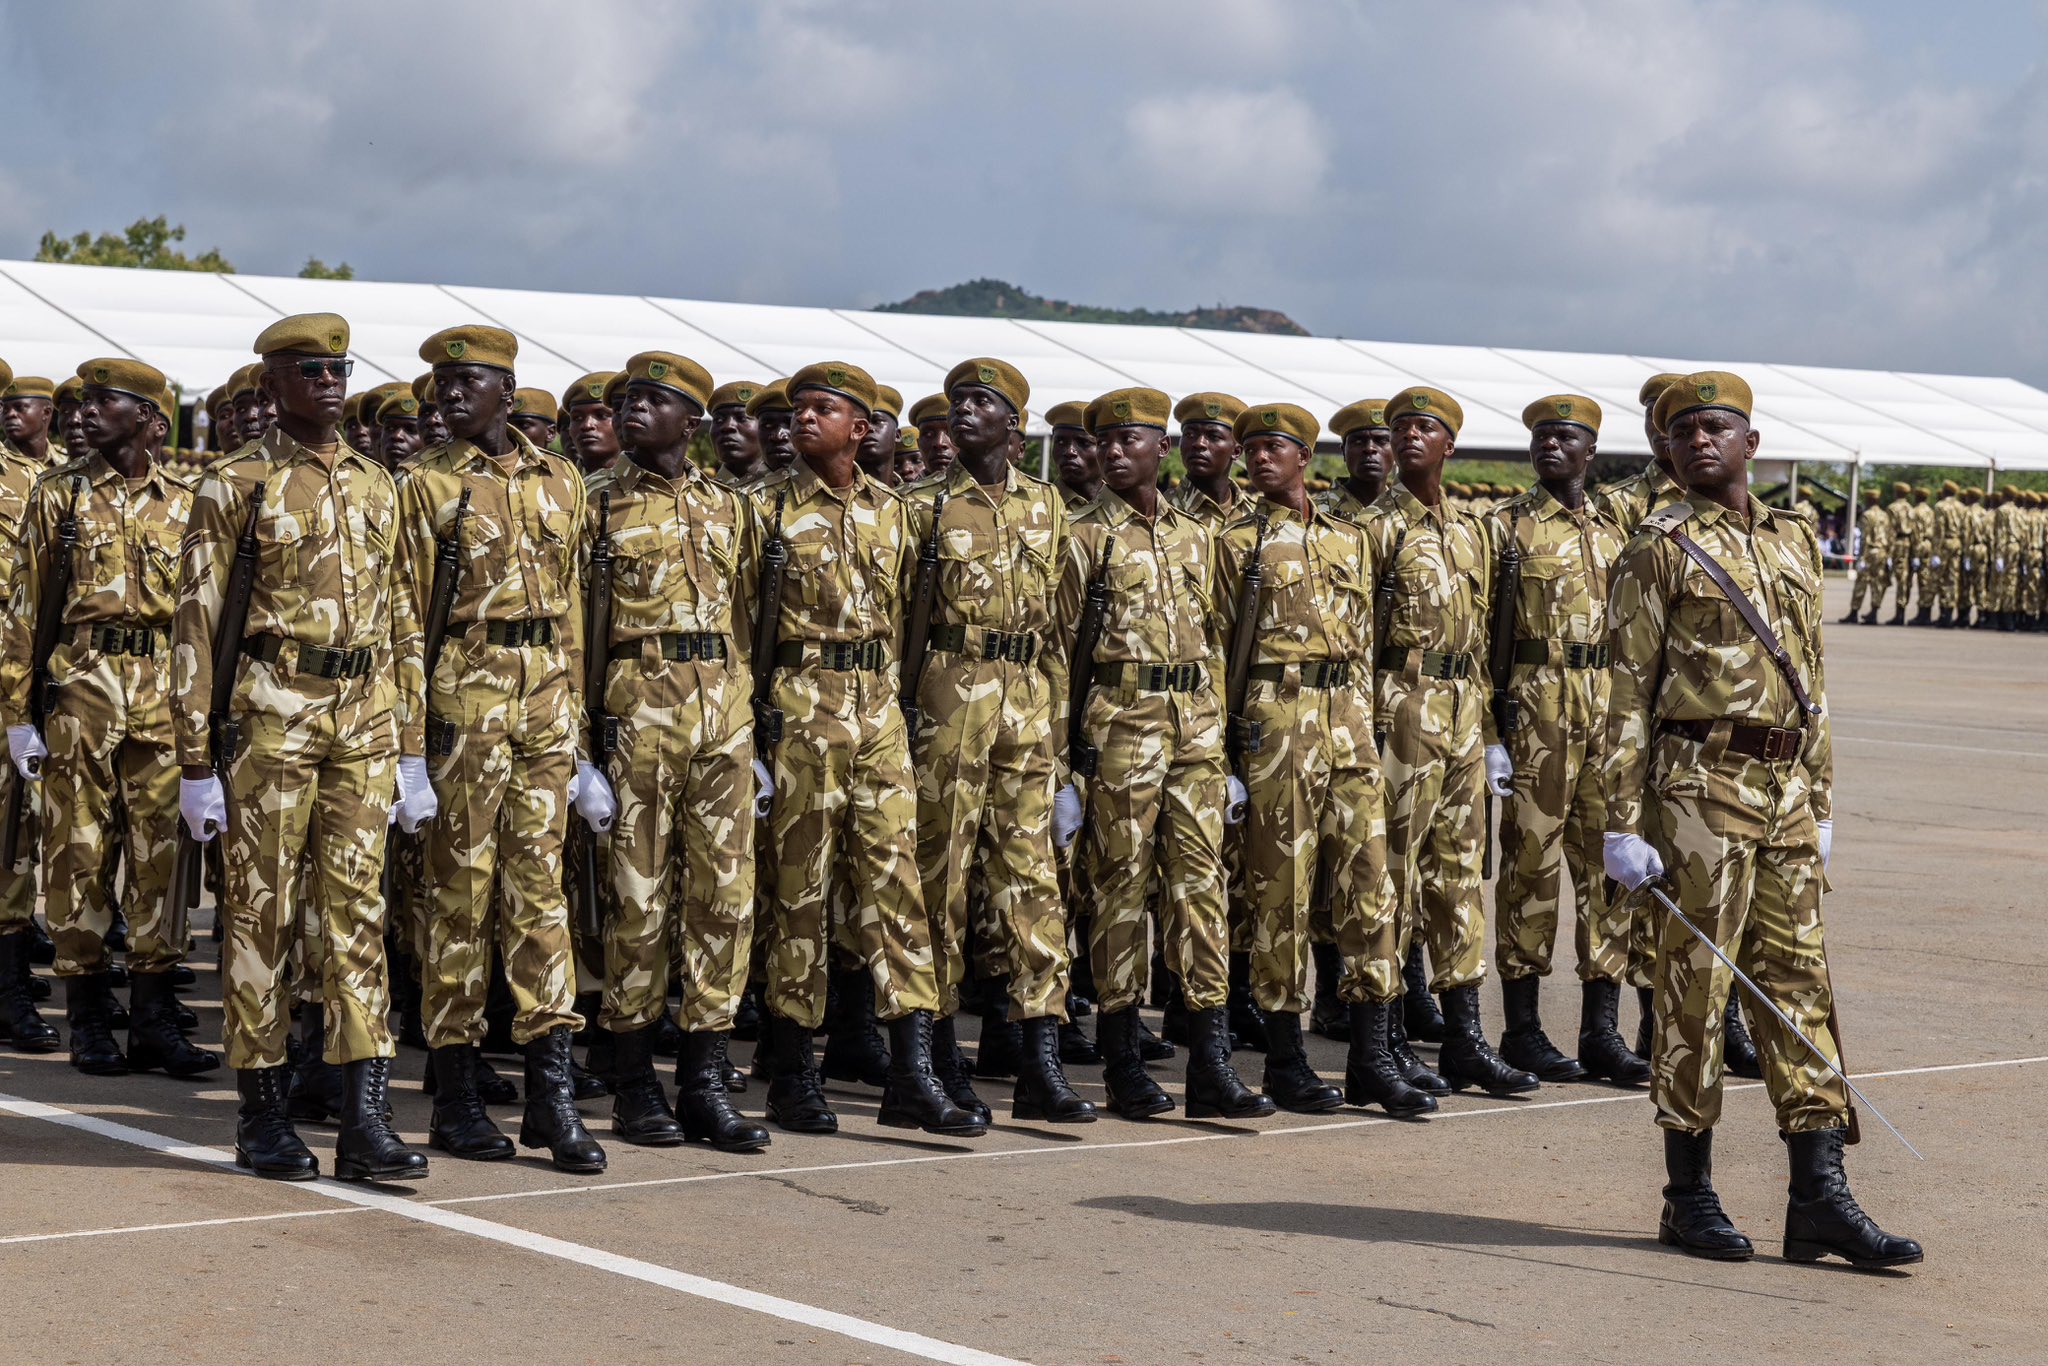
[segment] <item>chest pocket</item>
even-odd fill
[[[784,601],[814,608],[827,600],[826,581],[828,577],[844,574],[839,550],[830,528],[821,527],[787,538],[788,557],[783,577]]]
[[[77,600],[108,593],[119,595],[124,587],[128,559],[126,542],[117,526],[86,522],[81,519],[78,542],[72,564],[72,596]]]
[[[707,606],[720,609],[731,600],[736,577],[737,535],[733,526],[720,522],[705,526],[692,542],[688,556],[699,599]]]
[[[1025,592],[1033,594],[1044,593],[1054,577],[1054,534],[1051,527],[1020,527],[1016,533],[1019,550],[1019,576]]]
[[[1307,606],[1299,600],[1312,588],[1306,563],[1297,557],[1275,558],[1269,556],[1262,565],[1262,594],[1269,605],[1260,613],[1263,627],[1281,621],[1298,619]]]
[[[1750,643],[1752,636],[1734,605],[1705,574],[1693,569],[1683,581],[1681,596],[1674,601],[1671,609],[1673,624],[1682,635],[1709,646],[1733,647]]]

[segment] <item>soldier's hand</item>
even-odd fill
[[[1227,793],[1224,817],[1226,825],[1234,826],[1242,823],[1245,818],[1248,794],[1246,787],[1234,773],[1227,776]]]
[[[766,819],[771,813],[775,789],[771,773],[765,763],[757,758],[753,762],[753,769],[757,782],[757,793],[755,801],[755,814],[758,819]]]
[[[571,785],[570,800],[591,830],[603,834],[611,828],[617,812],[616,798],[605,775],[588,762],[579,761],[576,776]]]
[[[421,756],[402,756],[399,761],[394,816],[406,833],[413,834],[438,814],[438,798],[432,786],[425,758]]]
[[[1824,871],[1828,866],[1831,853],[1832,837],[1832,819],[1817,820],[1818,843]]]
[[[1511,795],[1512,780],[1514,771],[1512,761],[1505,746],[1496,744],[1485,747],[1484,760],[1488,790],[1494,797],[1505,797]]]
[[[39,781],[41,762],[49,753],[35,726],[23,724],[7,727],[7,739],[11,759],[23,779],[29,781]]]
[[[1649,880],[1664,876],[1665,870],[1656,849],[1638,835],[1606,831],[1603,835],[1603,865],[1607,876],[1632,892]]]
[[[1070,783],[1060,788],[1055,795],[1052,814],[1053,837],[1057,848],[1067,848],[1072,844],[1083,822],[1083,809],[1078,787]]]
[[[210,842],[225,828],[226,812],[224,789],[219,778],[210,774],[204,779],[180,779],[179,804],[180,813],[193,838],[200,843]]]

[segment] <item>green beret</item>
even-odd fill
[[[1651,409],[1664,390],[1684,376],[1675,373],[1663,372],[1654,375],[1643,382],[1639,389],[1638,402],[1646,410]]]
[[[1425,386],[1414,386],[1400,392],[1387,402],[1387,412],[1389,424],[1403,416],[1411,414],[1422,414],[1440,421],[1454,437],[1462,427],[1462,408],[1454,399],[1440,390]]]
[[[414,421],[418,419],[421,403],[408,386],[400,385],[384,396],[376,411],[376,421],[381,424],[397,420],[407,420]]]
[[[449,364],[477,364],[507,371],[513,370],[518,347],[517,338],[506,329],[480,324],[468,324],[441,330],[429,337],[419,348],[420,358],[434,366]]]
[[[1747,419],[1751,415],[1753,401],[1750,386],[1738,376],[1727,372],[1703,371],[1681,377],[1668,386],[1658,398],[1652,414],[1653,425],[1661,432],[1668,431],[1672,422],[1682,414],[1704,408],[1718,408],[1739,413]]]
[[[1207,422],[1232,427],[1246,409],[1242,400],[1221,392],[1203,392],[1186,396],[1173,408],[1172,415],[1176,423],[1184,427],[1190,423]]]
[[[957,388],[971,386],[987,388],[1002,397],[1014,412],[1020,413],[1028,401],[1029,386],[1019,370],[998,358],[972,358],[957,364],[946,376],[942,386],[948,401]]]
[[[84,382],[75,374],[65,378],[56,386],[55,397],[59,403],[67,401],[77,402],[81,396]]]
[[[877,398],[878,386],[871,376],[861,368],[845,361],[826,361],[804,366],[788,378],[787,390],[792,406],[798,393],[806,389],[815,389],[839,394],[857,404],[864,413],[871,413]]]
[[[1561,422],[1583,427],[1597,436],[1602,416],[1599,404],[1589,397],[1571,394],[1555,394],[1534,401],[1523,410],[1522,419],[1526,427],[1533,431],[1540,423]]]
[[[1046,420],[1049,426],[1055,428],[1063,426],[1086,430],[1086,405],[1077,401],[1066,401],[1055,405],[1046,412]]]
[[[242,394],[258,391],[257,376],[261,368],[259,363],[251,363],[240,368],[232,375],[226,385],[231,399],[238,399]]]
[[[1113,390],[1098,397],[1089,404],[1086,413],[1088,430],[1091,434],[1114,427],[1129,425],[1148,426],[1166,430],[1171,410],[1171,399],[1163,392],[1152,388],[1134,387]]]
[[[697,362],[681,355],[659,351],[647,351],[635,355],[626,362],[625,372],[628,383],[646,383],[668,388],[692,400],[701,411],[707,410],[714,386],[709,372]]]
[[[14,376],[0,385],[0,397],[35,397],[55,399],[55,385],[50,379],[38,376]]]
[[[900,419],[903,403],[901,392],[889,385],[877,385],[878,397],[874,408],[875,412],[885,412],[892,417]]]
[[[430,371],[415,378],[410,384],[410,390],[420,406],[427,406],[435,403],[434,382],[433,373]]]
[[[789,394],[788,380],[779,378],[762,386],[747,403],[746,408],[749,415],[758,418],[763,411],[792,411],[792,404]]]
[[[85,362],[78,367],[77,374],[85,386],[126,393],[150,403],[165,411],[165,397],[169,383],[162,372],[142,362],[126,358],[96,358]]]
[[[1303,408],[1288,402],[1248,408],[1237,417],[1232,432],[1240,443],[1257,436],[1276,435],[1288,438],[1313,451],[1320,429],[1318,421]]]
[[[546,391],[538,388],[522,387],[515,390],[511,412],[513,416],[536,416],[555,423],[559,418],[559,410],[554,396]]]
[[[585,374],[573,382],[562,394],[559,405],[559,411],[565,413],[579,404],[590,403],[603,405],[606,387],[617,375],[617,371],[599,371]]]
[[[1330,420],[1330,432],[1341,440],[1354,431],[1387,429],[1388,425],[1387,410],[1388,401],[1383,399],[1367,399],[1352,403],[1339,410]]]
[[[927,395],[911,407],[908,417],[909,423],[913,426],[921,426],[928,421],[948,419],[950,411],[950,401],[944,393]]]
[[[282,352],[295,352],[316,355],[344,355],[349,348],[350,336],[349,324],[341,316],[331,313],[311,313],[289,316],[272,323],[259,334],[254,343],[254,354],[266,356]]]
[[[730,406],[745,409],[763,385],[759,380],[727,381],[712,391],[707,411]]]

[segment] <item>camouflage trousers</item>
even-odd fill
[[[1157,859],[1166,889],[1158,912],[1163,954],[1192,1011],[1224,1006],[1228,995],[1228,932],[1221,850],[1227,785],[1220,700],[1212,687],[1186,693],[1150,692],[1123,685],[1095,687],[1088,704],[1085,733],[1100,752],[1098,773],[1088,781],[1076,880],[1089,898],[1091,963],[1104,1011],[1113,1012],[1140,1004],[1149,977],[1147,894]]]
[[[938,654],[929,662],[919,687],[920,724],[912,745],[917,771],[917,862],[933,945],[941,1016],[958,1011],[971,922],[981,972],[999,964],[1007,969],[1011,1019],[1064,1017],[1069,959],[1051,835],[1051,808],[1055,785],[1051,734],[1053,703],[1051,682],[1040,666]]]
[[[1546,665],[1516,665],[1512,692],[1519,705],[1519,725],[1503,738],[1515,768],[1511,796],[1500,803],[1500,875],[1495,888],[1496,964],[1504,980],[1550,974],[1566,878],[1575,892],[1577,970],[1581,981],[1622,981],[1633,952],[1638,970],[1646,975],[1651,951],[1647,921],[1640,939],[1632,939],[1629,907],[1609,901],[1601,850],[1607,808],[1601,775],[1607,725],[1607,670]]]
[[[2022,557],[2022,585],[2017,606],[2019,611],[2036,616],[2048,614],[2048,563],[2038,551],[2030,551]]]
[[[1806,779],[1796,760],[1770,763],[1717,754],[1725,740],[1702,745],[1663,735],[1655,757],[1652,799],[1646,802],[1644,836],[1660,851],[1677,905],[1819,1046],[1839,1056],[1829,1025],[1832,997],[1820,910],[1825,883]],[[1644,892],[1658,920],[1651,1094],[1661,1126],[1695,1132],[1714,1128],[1721,1112],[1725,1005],[1734,986],[1731,974],[1693,935]],[[1746,1002],[1768,1091],[1783,1133],[1839,1127],[1847,1121],[1847,1089],[1776,1018]]]
[[[1994,610],[1992,596],[1994,583],[1992,575],[1991,550],[1987,542],[1971,542],[1965,548],[1965,565],[1959,601],[1978,611]]]
[[[168,705],[163,689],[167,673],[163,656],[100,657],[95,653],[73,656],[46,723],[42,788],[45,913],[55,948],[55,971],[60,977],[100,972],[111,966],[104,944],[114,915],[111,870],[123,851],[128,862],[128,970],[141,973],[165,972],[183,960],[184,945],[167,942],[164,903],[176,850],[179,776]]]
[[[1482,868],[1484,838],[1482,712],[1485,702],[1480,686],[1468,679],[1440,680],[1383,673],[1377,724],[1384,729],[1382,761],[1388,798],[1388,860],[1398,897],[1400,950],[1404,959],[1414,935],[1422,934],[1432,970],[1431,991],[1439,993],[1485,979],[1485,926]]]
[[[1329,690],[1300,688],[1292,683],[1253,683],[1245,718],[1261,727],[1260,748],[1246,757],[1247,817],[1240,828],[1244,890],[1252,934],[1249,948],[1252,991],[1260,1009],[1300,1014],[1312,1006],[1310,974],[1313,912],[1321,912],[1343,960],[1339,993],[1350,1002],[1393,1000],[1401,991],[1395,890],[1386,864],[1387,834],[1384,786],[1369,732],[1342,736],[1345,714],[1370,715],[1355,699]],[[1364,763],[1335,767],[1338,758],[1358,758]]]
[[[686,1031],[730,1031],[749,973],[755,917],[754,753],[749,679],[726,662],[684,663],[653,658],[613,662],[608,673],[606,707],[618,721],[618,747],[607,763],[620,806],[605,858],[615,902],[606,923],[603,1025],[625,1032],[653,1024],[667,1007],[673,944],[679,948],[684,991],[677,1021]]]
[[[25,815],[21,843],[21,861],[15,868],[0,868],[0,935],[28,929],[34,912],[37,889],[37,852],[40,847],[40,829],[41,783],[27,783],[23,801]],[[10,795],[12,786],[24,782],[9,763],[0,775],[0,799]]]
[[[1905,611],[1912,603],[1916,590],[1925,595],[1923,551],[1916,545],[1903,541],[1895,542],[1892,558],[1896,611]]]
[[[322,973],[326,956],[324,926],[313,884],[317,875],[314,861],[309,853],[300,860],[291,902],[297,909],[298,933],[296,943],[289,955],[288,975],[293,985],[293,998],[301,1003],[316,1003],[322,1000]]]
[[[441,813],[422,829],[428,892],[422,1014],[430,1047],[480,1043],[485,1033],[484,1012],[495,940],[513,1000],[512,1038],[522,1044],[562,1026],[582,1027],[573,1002],[575,979],[561,869],[569,787],[575,768],[574,726],[580,720],[559,646],[504,648],[480,640],[451,640],[438,666],[428,705],[427,758]]]
[[[1863,612],[1867,596],[1869,612],[1875,613],[1882,604],[1892,585],[1893,565],[1889,553],[1880,551],[1861,557],[1854,574],[1848,611],[1852,614]]]
[[[1938,544],[1932,552],[1940,561],[1939,565],[1929,564],[1927,578],[1932,583],[1932,598],[1936,608],[1951,609],[1957,606],[1963,582],[1962,561],[1965,547],[1959,542],[1945,541]],[[1922,601],[1928,600],[1924,589]]]
[[[940,1008],[934,954],[915,864],[916,800],[907,733],[896,699],[892,672],[827,670],[812,665],[778,672],[772,699],[784,716],[783,734],[771,757],[776,792],[770,819],[768,854],[775,872],[774,914],[767,958],[767,1002],[774,1013],[812,1030],[822,1023],[826,1005],[834,883],[844,883],[852,902],[849,918],[861,959],[875,987],[877,1017],[885,1021]]]

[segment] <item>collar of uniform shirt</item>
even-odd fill
[[[815,489],[840,502],[849,502],[858,496],[871,496],[876,484],[856,463],[853,467],[853,478],[845,488],[834,488],[822,479],[800,453],[789,467],[791,474],[792,492],[799,501],[808,498]]]
[[[165,491],[168,472],[159,460],[151,460],[147,473],[138,480],[132,481],[115,469],[100,451],[95,450],[90,452],[82,470],[91,486],[95,487],[110,483],[118,483],[124,486],[135,484],[150,488],[160,495]]]
[[[629,454],[613,465],[612,484],[627,491],[641,483],[649,482],[665,486],[672,490],[705,480],[707,476],[690,460],[684,460],[676,477],[672,479],[657,470],[641,464]]]
[[[1397,509],[1410,521],[1427,521],[1442,524],[1447,521],[1450,510],[1446,501],[1441,501],[1433,508],[1425,504],[1403,484],[1396,480],[1384,496],[1393,499],[1392,506]]]
[[[300,442],[286,434],[281,427],[273,426],[261,440],[262,451],[275,464],[286,464],[301,456],[331,473],[345,449],[351,455],[360,455],[338,440],[331,447],[323,448]]]
[[[999,501],[1021,487],[1016,468],[1007,461],[1004,462],[1004,476],[1000,485],[983,485],[956,459],[947,471],[944,487],[949,498],[972,492],[980,492],[992,502]]]
[[[1255,499],[1245,499],[1237,514],[1232,520],[1234,524],[1243,524],[1250,519],[1255,519],[1260,511],[1266,512],[1272,522],[1300,521],[1305,525],[1310,525],[1322,519],[1312,499],[1305,501],[1304,510],[1300,512],[1267,496],[1261,495]]]
[[[502,468],[509,462],[514,472],[529,467],[546,468],[547,457],[519,429],[507,425],[508,450],[502,455],[495,458],[467,439],[455,439],[450,445],[468,450],[468,461],[473,471],[479,468],[479,462],[495,464]]]
[[[1703,525],[1713,525],[1723,518],[1733,519],[1743,523],[1750,530],[1762,529],[1772,523],[1773,510],[1752,494],[1747,500],[1749,512],[1746,518],[1740,517],[1725,506],[1699,493],[1688,492],[1685,496]]]
[[[1131,503],[1105,486],[1098,495],[1108,517],[1108,524],[1114,527],[1141,521],[1155,526],[1170,518],[1182,518],[1188,515],[1173,504],[1162,494],[1156,498],[1154,514],[1149,520]]]
[[[1531,484],[1529,508],[1532,514],[1539,518],[1557,517],[1575,520],[1584,516],[1591,510],[1592,505],[1589,498],[1577,509],[1568,508],[1547,488],[1539,483]]]

